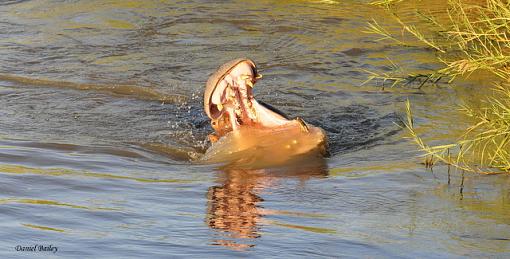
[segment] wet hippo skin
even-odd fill
[[[204,111],[210,119],[214,133],[209,135],[209,140],[213,143],[203,158],[216,162],[233,159],[248,163],[253,160],[278,163],[291,160],[293,157],[311,154],[323,156],[327,155],[327,138],[322,129],[309,124],[300,118],[291,119],[276,108],[262,102],[258,102],[253,95],[254,86],[262,77],[257,71],[256,65],[251,59],[241,58],[226,63],[218,68],[216,72],[212,74],[207,82],[204,94]],[[245,161],[248,157],[250,161]]]

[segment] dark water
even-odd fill
[[[403,47],[375,41],[373,36],[361,32],[373,16],[391,28],[396,26],[381,10],[358,1],[26,1],[2,1],[0,5],[0,220],[3,234],[0,243],[1,257],[28,256],[41,257],[227,257],[231,256],[272,257],[506,257],[510,256],[510,179],[506,176],[481,176],[452,172],[449,185],[446,167],[437,166],[433,172],[424,168],[414,145],[401,138],[407,134],[396,125],[406,97],[414,103],[419,130],[428,140],[439,141],[452,136],[462,120],[451,107],[459,94],[466,95],[473,83],[464,83],[462,93],[450,88],[381,91],[375,84],[359,87],[368,75],[362,71],[385,69],[388,57],[410,69],[419,70],[437,67],[433,51],[420,47]],[[265,78],[255,88],[256,97],[277,107],[292,117],[299,116],[327,131],[332,156],[322,161],[312,161],[305,166],[260,170],[236,170],[190,162],[207,149],[206,135],[212,131],[202,110],[202,92],[208,76],[222,63],[244,55],[256,61]],[[16,251],[16,246],[38,245],[58,247],[57,253]]]

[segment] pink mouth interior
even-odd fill
[[[283,125],[290,122],[282,116],[261,105],[254,99],[251,84],[254,84],[257,76],[254,72],[251,65],[246,62],[242,62],[237,65],[227,74],[218,83],[214,91],[211,96],[210,109],[219,111],[219,116],[229,116],[231,121],[233,130],[237,130],[240,125],[255,125],[263,127],[275,127]]]

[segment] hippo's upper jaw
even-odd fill
[[[204,108],[206,113],[211,119],[211,124],[216,132],[216,137],[220,137],[231,131],[236,130],[242,125],[257,127],[273,127],[283,125],[289,122],[285,117],[263,106],[254,99],[252,89],[257,80],[262,77],[257,72],[255,63],[248,59],[236,59],[221,66],[208,80],[204,96]]]

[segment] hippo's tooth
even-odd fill
[[[230,108],[228,113],[231,125],[232,130],[237,130],[239,125],[235,114],[235,111],[232,111],[232,108]]]
[[[242,113],[241,108],[240,107],[236,107],[235,112],[237,116],[241,117]]]
[[[306,123],[299,117],[296,118],[296,119],[300,125],[302,131],[308,133],[309,131],[309,129]]]

